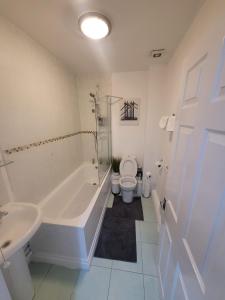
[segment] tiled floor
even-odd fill
[[[153,205],[150,199],[142,199],[142,204],[144,215],[144,221],[136,221],[137,257],[137,263],[131,263],[119,261],[97,258],[93,258],[92,264],[89,271],[72,270],[61,267],[40,263],[31,263],[30,266],[35,292],[34,300],[128,300],[159,300],[159,284],[156,261],[159,252],[157,227],[156,218]],[[112,207],[113,197],[111,196],[108,202],[108,207]]]

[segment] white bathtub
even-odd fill
[[[110,169],[107,173],[100,186],[98,184],[98,173],[95,165],[85,163],[67,178],[43,200],[40,204],[43,216],[43,224],[32,240],[31,245],[33,253],[32,260],[46,262],[61,265],[72,268],[78,268],[85,269],[89,268],[92,257],[94,252],[104,213],[107,200],[110,190]]]

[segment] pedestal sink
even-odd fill
[[[41,224],[41,213],[38,206],[28,203],[11,202],[0,207],[0,212],[4,212],[3,216],[0,220],[0,267],[12,298],[18,300],[31,300],[33,296],[33,289],[30,275],[22,247],[32,238],[32,237],[36,232]]]

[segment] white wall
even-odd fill
[[[167,100],[166,94],[165,92],[166,88],[167,70],[167,65],[155,65],[150,67],[148,74],[148,99],[146,107],[146,115],[145,136],[144,159],[144,173],[149,170],[152,174],[152,187],[160,190],[160,188],[164,182],[165,177],[165,173],[163,169],[158,169],[155,164],[155,162],[163,158],[163,142],[168,134],[166,131],[160,129],[158,124],[161,117],[164,113]]]
[[[120,125],[120,102],[112,106],[112,148],[113,156],[120,156],[122,157],[129,154],[133,154],[137,157],[138,163],[141,167],[143,164],[144,149],[145,123],[147,92],[148,76],[148,72],[141,71],[133,72],[112,73],[112,94],[116,96],[127,98],[141,98],[140,115],[140,121],[138,126],[130,126]]]
[[[161,199],[163,196],[166,174],[165,169],[159,170],[155,165],[155,161],[163,159],[165,154],[163,149],[165,142],[170,135],[166,132],[161,130],[158,125],[161,116],[168,112],[167,107],[170,106],[166,103],[168,100],[166,93],[167,75],[167,65],[152,65],[148,72],[113,73],[112,78],[112,94],[117,96],[128,97],[134,97],[141,98],[140,122],[139,126],[128,126],[120,125],[119,116],[120,103],[116,104],[112,106],[112,133],[113,155],[116,156],[122,156],[128,154],[134,154],[138,159],[139,165],[143,166],[144,172],[149,171],[152,173],[152,183],[154,190],[156,188]]]
[[[46,50],[6,20],[1,17],[0,22],[0,41],[1,45],[0,60],[0,147],[5,149],[30,143],[49,138],[55,137],[80,130],[80,122],[75,79],[67,69]],[[6,158],[14,160],[14,163],[5,168],[16,200],[38,202],[82,162],[81,145],[80,135],[64,140],[48,144],[25,151],[6,156]],[[6,189],[2,189],[3,177],[0,177],[0,203],[5,201],[7,194]]]

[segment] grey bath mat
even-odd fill
[[[135,221],[135,220],[124,219],[122,218],[114,217],[111,211],[111,208],[107,208],[103,222],[95,254],[96,257],[133,262],[137,262],[136,247]]]
[[[136,220],[144,220],[142,207],[141,198],[142,197],[134,197],[134,199],[132,203],[128,204],[124,203],[121,196],[114,196],[114,200],[112,209],[112,213],[114,217],[118,217],[127,219]]]
[[[131,204],[126,204],[122,202],[122,198],[119,196],[115,196],[113,206],[112,208],[107,208],[103,222],[99,238],[95,253],[95,257],[132,262],[137,262],[136,243],[135,220],[143,220],[143,214],[141,202],[141,198],[139,197],[135,198]]]

